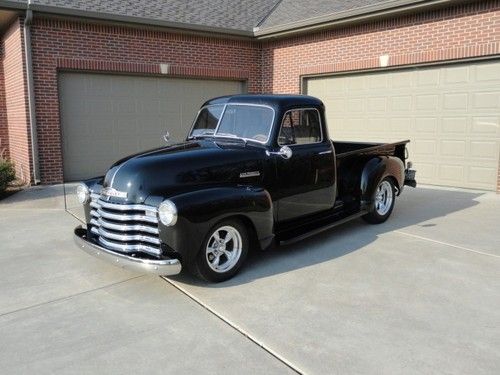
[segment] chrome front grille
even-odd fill
[[[155,255],[161,255],[158,225],[157,208],[152,206],[133,204],[131,205],[110,203],[103,200],[96,194],[92,194],[90,203],[91,211],[90,231],[97,236],[97,240],[105,247],[113,250],[130,253],[137,252],[146,252]]]

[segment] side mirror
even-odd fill
[[[292,157],[293,153],[290,147],[288,146],[282,146],[279,151],[279,154],[285,159],[289,159]]]
[[[285,145],[286,146],[282,146],[278,152],[273,152],[266,150],[266,153],[268,156],[273,155],[278,155],[284,158],[285,159],[289,159],[292,157],[293,153],[290,147]]]

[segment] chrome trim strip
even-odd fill
[[[110,187],[112,187],[114,180],[116,176],[116,175],[121,168],[126,164],[128,160],[131,160],[129,159],[125,161],[119,166],[118,166],[114,173],[112,178],[111,179],[109,186]]]
[[[107,248],[114,250],[130,253],[130,252],[141,251],[151,253],[155,255],[160,255],[160,249],[155,247],[142,244],[123,244],[108,240],[102,237],[98,229],[92,226],[91,232],[99,236],[98,240]]]
[[[109,218],[108,219],[119,221],[142,221],[157,224],[158,220],[156,216],[152,217],[150,216],[140,215],[132,214],[134,215],[120,214],[115,214],[103,211],[103,210],[99,208],[96,213],[100,216],[97,217]],[[92,209],[91,213],[92,215],[92,211],[96,211]],[[96,216],[98,215],[93,215]]]
[[[180,261],[176,259],[165,258],[156,260],[133,257],[124,254],[118,253],[100,246],[87,240],[87,231],[80,226],[74,230],[74,240],[78,247],[89,254],[98,258],[100,258],[117,266],[135,271],[141,273],[147,273],[165,276],[174,275],[180,273],[182,268]]]
[[[97,208],[103,207],[108,209],[120,211],[128,211],[135,210],[148,211],[156,213],[158,212],[158,208],[156,207],[146,205],[138,204],[116,204],[102,201],[100,198],[97,202],[92,202],[91,206]]]
[[[159,233],[158,228],[145,225],[135,224],[130,225],[128,224],[119,224],[111,223],[99,217],[98,219],[91,219],[90,224],[97,226],[101,226],[105,228],[117,231],[125,231],[123,232],[131,231],[135,231],[146,232],[158,235]]]
[[[138,235],[124,234],[120,234],[109,232],[101,226],[98,230],[99,235],[108,239],[122,241],[122,242],[135,241],[148,242],[156,245],[160,245],[160,240],[157,238],[145,235],[137,234]]]
[[[199,116],[202,110],[208,107],[215,106],[223,106],[223,109],[221,113],[221,118],[224,111],[224,108],[225,104],[223,103],[219,103],[221,104],[214,104],[203,106],[199,109],[193,121],[189,132],[187,138],[188,140],[192,138],[192,132],[194,129],[194,127]],[[219,125],[220,117],[214,130],[217,129],[218,123]]]

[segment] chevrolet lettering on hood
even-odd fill
[[[336,142],[329,139],[324,105],[318,98],[302,95],[237,95],[212,99],[202,105],[185,140],[127,157],[114,163],[103,177],[96,177],[77,185],[77,196],[85,211],[86,226],[75,228],[74,237],[79,248],[115,265],[140,272],[165,276],[174,275],[184,269],[207,281],[218,282],[231,278],[240,270],[251,247],[264,250],[276,245],[293,242],[359,217],[372,224],[382,223],[391,215],[396,199],[406,185],[416,187],[415,172],[407,161],[406,141],[387,143]]]
[[[121,198],[126,199],[128,194],[127,192],[122,192],[110,187],[108,187],[102,189],[100,195],[108,199],[111,197]]]

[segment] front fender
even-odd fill
[[[387,177],[392,177],[395,181],[398,192],[399,194],[403,188],[404,180],[404,165],[400,158],[389,156],[381,156],[370,159],[364,166],[361,177],[361,202],[362,208],[371,208],[373,203],[373,197],[376,189],[381,180]]]
[[[191,261],[197,253],[210,228],[224,218],[236,216],[244,220],[247,224],[251,224],[262,247],[267,241],[271,241],[273,237],[273,209],[271,197],[265,189],[245,186],[236,186],[234,187],[218,187],[199,190],[174,196],[169,198],[176,205],[178,212],[178,221],[173,227],[166,227],[159,225],[160,237],[164,243],[180,254],[183,261]]]

